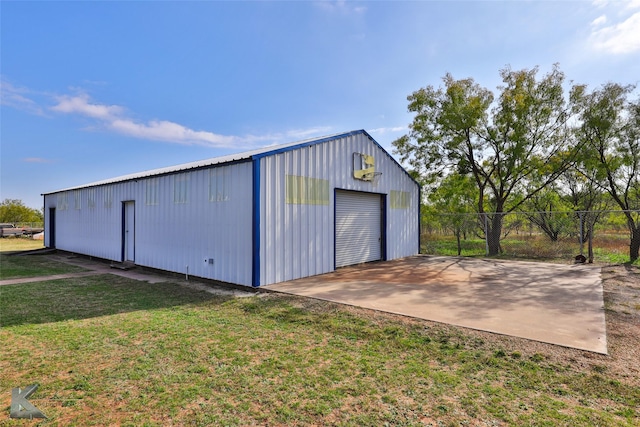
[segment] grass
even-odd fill
[[[42,241],[25,238],[2,238],[0,241],[0,280],[70,273],[85,271],[83,268],[60,263],[38,255],[20,256],[15,256],[21,252],[29,251],[44,248]]]
[[[246,298],[221,297],[170,283],[152,284],[109,275],[0,287],[0,373],[0,405],[8,415],[11,388],[36,383],[41,386],[29,400],[49,417],[41,425],[282,425],[397,426],[442,425],[637,425],[640,421],[640,389],[608,376],[607,369],[584,370],[577,366],[552,364],[543,353],[529,355],[488,344],[458,328],[347,309],[339,305],[274,294],[260,294]],[[0,418],[0,425],[24,425],[24,421]]]
[[[457,244],[455,238],[452,240],[444,236],[438,236],[430,235],[426,237],[423,236],[421,248],[422,247],[421,253],[448,256],[458,256]],[[479,257],[484,257],[486,253],[486,245],[484,241],[479,239],[468,239],[461,241],[461,252],[460,256]]]
[[[57,262],[38,255],[19,256],[13,255],[9,255],[5,253],[0,253],[0,280],[16,278],[32,277],[85,271],[83,268]]]
[[[553,242],[544,235],[522,235],[511,235],[501,241],[503,252],[499,257],[507,259],[518,259],[569,262],[573,260],[576,255],[580,253],[580,244],[572,239],[566,238]],[[620,264],[629,262],[628,246],[630,241],[625,236],[619,235],[614,236],[602,235],[594,238],[594,254],[595,262],[607,264]],[[422,235],[422,253],[435,255],[454,256],[458,255],[455,235],[434,234]],[[484,239],[470,238],[461,241],[461,256],[486,257],[486,244]],[[586,242],[584,248],[585,255],[587,250]],[[640,260],[633,264],[640,265]]]
[[[40,249],[44,248],[44,244],[42,240],[35,240],[30,238],[22,237],[18,238],[12,237],[6,238],[0,238],[0,253],[23,251],[31,250]]]

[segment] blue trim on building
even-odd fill
[[[126,234],[126,201],[122,201],[121,204],[121,258],[120,262],[124,262],[125,260],[125,256]]]
[[[364,130],[360,130],[356,131],[353,131],[331,136],[302,142],[298,144],[293,145],[276,149],[255,155],[254,154],[253,158],[260,158],[295,150],[331,141],[351,136],[357,135],[361,133],[366,133]],[[367,136],[371,137],[367,134]]]
[[[392,156],[368,133],[364,130],[355,130],[357,131],[352,131],[341,134],[331,136],[307,141],[294,145],[276,149],[251,156],[253,159],[257,159],[294,150],[311,146],[339,139],[362,134],[364,135],[387,155],[410,179],[420,187],[419,183],[404,169],[396,159]]]
[[[335,271],[336,269],[336,248],[337,250],[336,241],[337,234],[336,229],[336,221],[337,209],[336,196],[337,192],[339,189],[335,187],[334,186],[333,199],[333,224],[330,225],[333,229],[334,234],[333,239],[333,266],[332,270]]]
[[[253,217],[252,232],[253,236],[252,277],[252,287],[259,287],[261,274],[260,267],[260,185],[260,158],[253,158],[253,194],[252,211]]]
[[[421,255],[421,192],[422,190],[420,185],[418,185],[418,204],[417,202],[418,208],[418,249],[417,253]]]
[[[353,132],[354,134],[359,133],[361,133],[365,135],[378,147],[403,171],[420,189],[420,184],[413,178],[395,158],[388,153],[386,149],[385,149],[369,134],[364,130],[360,130],[360,131]]]
[[[388,208],[387,202],[389,197],[387,193],[383,194],[380,194],[381,208],[381,258],[383,261],[387,261],[387,246]]]

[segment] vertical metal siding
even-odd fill
[[[158,205],[145,205],[145,188],[147,178],[95,187],[96,207],[88,208],[87,197],[88,189],[81,189],[83,201],[80,211],[74,209],[72,196],[67,210],[57,210],[56,246],[60,249],[116,261],[122,261],[122,202],[135,201],[135,262],[139,265],[186,274],[188,268],[191,275],[251,286],[252,257],[251,214],[252,177],[251,162],[217,167],[227,168],[229,187],[229,199],[225,201],[209,201],[209,169],[189,170],[188,203],[174,203],[174,175],[158,176]],[[57,193],[45,196],[46,209],[56,206]],[[110,207],[104,204],[105,191],[111,191],[112,201]]]
[[[95,188],[96,202],[95,207],[89,207],[87,195],[90,190],[86,189],[79,190],[81,198],[80,209],[75,209],[72,192],[68,192],[69,202],[67,209],[57,208],[57,201],[62,194],[53,194],[45,196],[45,209],[48,213],[49,208],[56,208],[56,248],[112,260],[119,260],[121,256],[121,204],[114,200],[111,207],[104,207],[103,196],[104,188]],[[117,198],[115,194],[125,188],[124,183],[118,185],[114,193],[114,199]],[[48,240],[45,244],[49,244]]]
[[[262,285],[334,271],[334,189],[342,189],[381,194],[385,199],[391,190],[410,192],[411,204],[407,209],[390,209],[387,201],[385,214],[386,258],[393,259],[418,253],[418,188],[415,182],[375,143],[364,133],[355,133],[341,138],[265,156],[255,161],[255,169],[260,174],[254,177],[254,163],[246,162],[216,167],[229,168],[229,200],[209,202],[209,167],[180,173],[188,173],[188,203],[174,203],[173,174],[152,177],[158,182],[158,205],[145,205],[145,183],[148,177],[78,190],[82,198],[81,210],[74,209],[73,192],[69,193],[68,209],[56,209],[56,248],[117,261],[122,260],[122,202],[135,201],[136,230],[135,245],[137,264],[184,274],[189,267],[189,274],[244,285]],[[287,204],[285,190],[286,174],[329,180],[331,200],[328,205]],[[353,179],[353,152],[374,155],[376,162],[376,170],[383,173],[377,184]],[[61,192],[45,195],[45,216],[50,207],[55,207]],[[90,190],[95,196],[95,206],[89,207],[87,200]],[[255,188],[256,218],[253,217],[254,184]],[[107,193],[111,195],[111,204],[104,204]],[[253,235],[254,223],[257,234]],[[258,276],[252,277],[254,270]]]
[[[166,270],[250,286],[252,282],[252,236],[251,229],[252,211],[251,207],[252,181],[251,163],[246,162],[222,167],[228,175],[228,199],[221,201],[209,201],[209,168],[190,172],[188,203],[176,204],[173,199],[173,175],[160,177],[160,204],[156,206],[147,206],[137,218],[136,263]],[[141,223],[150,224],[150,227],[144,227]],[[213,259],[213,264],[208,263],[208,259]]]
[[[392,190],[410,192],[411,206],[406,209],[390,209],[386,202],[386,259],[392,259],[418,254],[418,218],[416,214],[418,203],[418,186],[398,165],[395,161],[365,134],[361,133],[265,157],[260,160],[260,286],[333,271],[334,267],[334,188],[382,194],[384,198]],[[331,198],[329,205],[286,204],[285,183],[287,174],[329,180]],[[353,179],[353,152],[375,156],[376,168],[382,175],[376,184]]]

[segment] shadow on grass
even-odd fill
[[[171,283],[152,284],[109,274],[78,278],[66,279],[15,285],[0,286],[0,327],[57,322],[83,319],[128,312],[171,307],[208,301],[215,299],[225,301],[230,297],[223,297]]]
[[[46,256],[36,254],[24,256],[25,251],[10,254],[4,253],[0,254],[0,264],[3,266],[0,270],[0,280],[51,275],[69,273],[88,271],[82,267],[61,263]]]

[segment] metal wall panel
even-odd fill
[[[135,261],[138,265],[250,286],[252,274],[251,266],[252,248],[251,217],[252,172],[250,161],[226,166],[216,166],[225,172],[226,198],[210,200],[210,173],[208,168],[195,170],[180,174],[172,174],[76,190],[67,192],[69,202],[67,209],[56,209],[56,248],[120,262],[123,256],[123,202],[135,202]],[[148,179],[157,180],[157,204],[146,204],[145,190]],[[52,207],[56,207],[58,199],[65,193],[54,193],[45,196],[45,213]],[[174,188],[178,175],[180,182],[180,203],[176,203],[176,192]],[[75,191],[80,192],[82,201],[79,209],[75,209]],[[95,199],[95,206],[89,207],[88,199],[90,195]],[[186,178],[187,201],[183,203]]]
[[[56,208],[55,241],[56,248],[64,250],[112,260],[120,261],[122,244],[122,211],[120,195],[126,192],[130,188],[124,184],[120,184],[109,190],[113,196],[111,205],[106,205],[102,197],[107,188],[95,188],[96,206],[88,207],[88,189],[82,189],[52,194],[45,196],[45,211],[49,212],[49,208]],[[79,192],[81,202],[78,210],[74,204],[74,192]],[[49,245],[50,236],[46,233],[45,245]],[[60,204],[66,198],[69,204]],[[47,221],[44,229],[48,228]],[[47,216],[46,221],[50,220]]]
[[[345,137],[264,157],[260,161],[260,286],[333,271],[335,259],[334,240],[334,189],[341,189],[382,194],[386,199],[391,190],[409,192],[410,205],[402,209],[390,209],[387,199],[386,224],[386,259],[393,259],[418,254],[418,234],[419,188],[403,169],[379,146],[363,133],[357,133]],[[329,180],[331,199],[329,205],[286,204],[286,175],[302,176]],[[375,157],[375,170],[383,173],[375,183],[358,180],[353,178],[353,153],[362,153]]]

